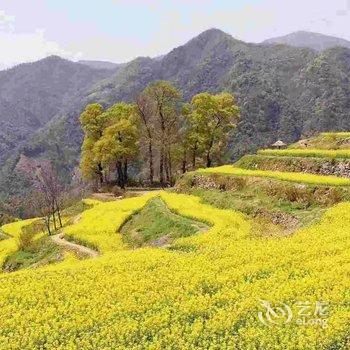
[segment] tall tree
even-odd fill
[[[156,114],[156,105],[147,93],[147,89],[139,95],[136,100],[137,111],[141,122],[141,137],[145,140],[147,151],[148,168],[149,182],[152,185],[154,181],[154,157],[155,137],[154,122],[154,118]]]
[[[186,106],[185,113],[189,126],[187,134],[188,140],[192,150],[192,165],[195,166],[198,153],[202,153],[207,167],[212,166],[214,154],[220,158],[227,145],[227,141],[230,131],[234,129],[239,118],[239,109],[235,102],[234,96],[228,93],[222,93],[215,95],[208,93],[200,93],[193,97],[190,104]]]
[[[80,166],[83,177],[90,180],[94,179],[97,180],[97,187],[101,187],[104,181],[103,174],[103,168],[101,162],[94,160],[96,159],[93,155],[93,149],[95,144],[102,136],[108,122],[107,117],[101,105],[96,103],[87,105],[80,117],[80,121],[84,134],[84,142],[83,140],[81,159]]]
[[[136,155],[138,151],[138,140],[139,136],[136,112],[136,109],[134,105],[123,103],[118,103],[108,109],[105,113],[109,123],[105,130],[104,130],[101,138],[94,144],[93,153],[95,158],[95,162],[101,163],[103,166],[108,167],[115,165],[117,176],[118,185],[122,188],[124,188],[128,180],[128,164]]]
[[[149,106],[153,106],[154,114],[154,118],[152,118],[154,130],[157,137],[157,142],[159,157],[159,179],[161,184],[164,185],[166,181],[171,184],[173,183],[173,170],[172,149],[178,134],[179,126],[178,124],[179,120],[179,106],[181,98],[181,94],[170,82],[164,81],[156,81],[147,86],[143,93],[144,97],[149,100]]]

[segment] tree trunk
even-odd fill
[[[62,228],[63,227],[62,223],[60,210],[60,206],[56,203],[56,209],[58,217],[60,227]]]
[[[53,210],[52,214],[54,226],[54,229],[56,232],[57,228],[55,215],[55,212]]]
[[[206,163],[206,167],[208,168],[211,167],[212,161],[210,156],[210,152],[207,153],[206,161],[207,159]]]
[[[154,179],[154,172],[153,155],[153,147],[152,142],[150,139],[148,145],[148,149],[149,167],[149,181],[152,186]]]
[[[192,162],[192,166],[194,170],[196,166],[197,147],[198,147],[197,145],[197,141],[196,141],[194,147],[193,146]]]
[[[186,150],[184,150],[182,164],[182,173],[184,174],[186,172],[187,164],[187,154]]]
[[[99,189],[101,188],[104,182],[103,175],[103,169],[101,164],[99,162],[98,167],[98,185]]]
[[[210,168],[212,164],[211,151],[214,143],[214,139],[212,138],[209,145],[206,156],[206,167]]]
[[[122,162],[118,161],[116,165],[117,171],[117,182],[119,187],[123,189],[125,188],[124,178]]]
[[[170,149],[168,149],[168,158],[167,156],[168,164],[168,181],[171,187],[173,185],[173,181],[172,166],[172,161]]]
[[[159,167],[160,173],[160,182],[163,188],[164,184],[164,175],[165,155],[165,129],[166,131],[165,124],[165,119],[163,115],[162,109],[162,105],[160,105],[159,107],[158,105],[158,109],[160,120],[161,132],[161,136],[160,155],[160,169]]]
[[[123,177],[124,187],[127,184],[128,180],[128,163],[126,159],[124,162]]]
[[[50,216],[46,216],[44,220],[45,220],[46,228],[47,226],[48,235],[51,235],[50,222]]]
[[[159,179],[162,186],[164,185],[164,154],[163,149],[162,147],[160,151],[160,155],[159,172]]]

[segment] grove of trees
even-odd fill
[[[173,185],[176,177],[180,174],[198,167],[209,167],[215,164],[220,164],[227,150],[229,137],[236,125],[239,118],[239,109],[235,102],[234,96],[228,93],[211,94],[207,92],[197,94],[187,103],[183,102],[181,92],[168,81],[155,81],[147,86],[135,99],[134,103],[120,102],[107,109],[96,103],[87,105],[80,117],[80,121],[84,132],[80,168],[84,178],[94,182],[97,188],[114,181],[119,187],[124,188],[129,180],[129,171],[137,175],[139,180],[150,185],[158,183],[162,186]]]

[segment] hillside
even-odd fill
[[[50,103],[50,122],[37,132],[37,126],[20,144],[20,152],[11,152],[12,156],[4,170],[0,186],[5,192],[18,186],[4,181],[13,170],[20,153],[36,157],[50,157],[57,163],[64,164],[66,176],[77,163],[82,136],[77,119],[86,104],[92,102],[100,102],[106,107],[120,100],[131,101],[151,81],[161,79],[170,80],[182,90],[185,101],[200,91],[218,92],[224,90],[234,93],[241,108],[241,119],[231,143],[231,148],[227,158],[236,159],[246,153],[268,145],[280,138],[289,143],[297,140],[303,135],[311,135],[318,131],[350,129],[350,106],[349,102],[350,90],[350,50],[345,48],[334,48],[318,53],[310,49],[287,46],[256,45],[242,42],[219,30],[211,29],[158,59],[145,58],[141,57],[112,72],[92,70],[84,65],[65,62],[68,66],[87,73],[87,82],[83,82],[84,88],[75,93],[65,93],[64,110],[54,109]],[[46,110],[45,105],[33,97],[31,101]],[[102,80],[92,79],[97,73],[107,78]],[[30,78],[31,66],[24,65],[22,69],[27,69]],[[9,149],[15,144],[6,140]],[[64,162],[59,159],[69,159],[69,166]],[[8,71],[9,76],[16,71]],[[29,113],[33,110],[25,106]],[[40,67],[42,63],[33,64]],[[60,98],[57,104],[62,105]],[[26,119],[31,120],[30,114]]]
[[[79,100],[94,83],[108,76],[111,72],[104,70],[98,70],[90,68],[85,65],[73,63],[55,56],[51,56],[37,62],[19,65],[11,69],[0,72],[0,165],[32,136],[35,132],[45,127],[52,118],[63,113],[64,109],[74,101]]]
[[[243,159],[234,165],[195,171],[184,175],[174,190],[155,191],[135,197],[103,202],[88,200],[78,208],[65,211],[63,229],[51,237],[40,231],[27,231],[40,220],[31,219],[2,226],[4,239],[0,240],[1,286],[0,300],[2,307],[0,338],[6,348],[43,348],[67,349],[73,347],[88,349],[132,348],[137,349],[151,348],[214,349],[299,349],[348,349],[350,344],[348,299],[350,287],[348,275],[350,243],[350,179],[342,176],[327,176],[284,169],[285,152],[306,149],[294,147],[275,151],[275,164],[280,164],[280,170],[262,170],[259,165],[250,167]],[[328,161],[325,153],[335,151],[350,135],[331,133],[308,140],[322,155],[309,157],[322,163]],[[58,235],[63,239],[88,248],[95,255],[81,257],[77,252],[54,246]],[[300,155],[293,155],[294,164],[304,160]],[[32,232],[31,240],[24,241],[26,232]],[[310,313],[299,314],[306,304]],[[265,155],[260,152],[254,156],[257,160]],[[8,267],[15,268],[16,272],[9,272]],[[339,162],[345,159],[336,157]]]
[[[263,42],[263,44],[283,44],[298,47],[303,47],[312,49],[318,51],[323,51],[332,47],[341,46],[346,48],[350,48],[350,41],[343,39],[335,37],[322,34],[304,31],[298,31],[284,36],[268,39]]]

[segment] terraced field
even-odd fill
[[[341,204],[329,211],[320,222],[285,239],[257,239],[251,235],[252,222],[237,212],[219,209],[202,204],[197,197],[160,192],[135,199],[98,204],[84,213],[80,222],[71,226],[70,234],[97,246],[106,253],[102,257],[85,261],[70,261],[44,268],[1,275],[0,294],[1,313],[0,326],[0,342],[4,349],[74,349],[115,349],[174,348],[219,349],[226,348],[251,349],[260,348],[271,349],[279,346],[284,349],[312,349],[329,348],[346,349],[348,344],[350,312],[348,304],[350,285],[348,273],[350,265],[350,204]],[[121,235],[116,232],[127,216],[141,209],[155,195],[160,196],[170,209],[179,214],[209,223],[213,226],[205,233],[177,240],[170,249],[146,248],[130,251],[119,244],[105,250],[110,241],[121,242]],[[260,322],[257,313],[264,311],[260,299],[271,301],[275,304],[286,303],[297,313],[297,301],[315,302],[319,300],[329,302],[329,308],[323,316],[328,325],[302,326],[294,320],[285,324],[282,315],[276,315],[279,324],[269,328]],[[100,219],[99,228],[92,223],[98,215]],[[91,227],[90,235],[85,233],[85,227]]]
[[[83,260],[71,256],[58,263],[33,269],[25,269],[10,273],[0,273],[0,349],[253,349],[284,349],[288,350],[335,349],[345,350],[350,348],[350,205],[340,194],[348,190],[350,179],[339,176],[326,176],[297,172],[239,168],[228,165],[187,174],[180,180],[176,191],[185,191],[180,182],[187,182],[194,188],[203,180],[202,188],[197,190],[198,196],[166,191],[156,191],[137,197],[105,202],[90,200],[78,220],[68,220],[62,234],[67,239],[94,249],[100,253],[99,257]],[[2,230],[11,237],[0,241],[0,261],[2,265],[7,256],[18,249],[17,240],[23,227],[31,224],[34,219],[2,226]],[[282,219],[293,223],[287,234],[265,235],[258,231],[270,231],[279,224],[274,220],[265,226],[264,220],[278,209],[278,216],[283,211]],[[164,246],[151,246],[151,238],[159,239],[165,221],[175,236]],[[130,232],[136,228],[147,237],[139,245],[130,244]],[[152,206],[156,205],[154,227],[149,223],[152,218]]]
[[[226,174],[236,176],[244,176],[255,177],[272,178],[277,180],[315,185],[340,186],[350,186],[350,179],[343,178],[332,176],[325,176],[302,173],[285,172],[277,171],[253,170],[238,168],[230,165],[227,165],[214,168],[209,168],[197,170],[197,173],[209,173]]]
[[[330,158],[332,159],[337,158],[341,158],[346,159],[350,158],[350,150],[346,149],[342,150],[332,150],[310,149],[265,149],[258,152],[259,155],[282,156],[303,157],[326,158]]]

